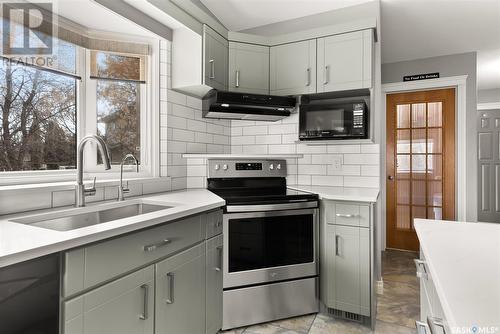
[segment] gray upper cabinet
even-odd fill
[[[145,268],[89,292],[71,300],[63,303],[64,317],[63,325],[65,334],[153,334],[154,300],[154,267],[150,266]]]
[[[317,59],[318,63],[317,70],[317,92],[339,91],[352,89],[369,88],[372,86],[372,55],[373,33],[371,29],[321,38],[317,39]]]
[[[205,334],[205,244],[202,243],[163,261],[156,264],[155,334]]]
[[[316,92],[316,39],[304,41],[270,47],[270,93],[274,95],[286,95],[307,94]]]
[[[206,85],[219,90],[225,90],[227,86],[228,50],[228,41],[214,30],[208,26],[204,24],[203,47],[204,71],[204,83]]]
[[[206,334],[216,334],[222,327],[222,308],[223,286],[223,259],[222,255],[223,245],[223,236],[221,234],[206,241],[206,322]]]
[[[229,84],[228,91],[262,94],[269,94],[269,58],[270,48],[266,46],[235,42],[229,42]]]

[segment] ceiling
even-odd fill
[[[102,31],[109,32],[140,36],[153,36],[153,34],[149,31],[113,12],[101,5],[91,0],[56,0],[54,3],[54,10],[58,15],[82,26],[90,30]]]
[[[200,0],[230,31],[239,31],[296,18],[312,15],[324,12],[368,2],[370,0]]]
[[[474,51],[478,53],[478,89],[500,88],[500,0],[381,0],[382,63],[387,63]],[[231,31],[249,30],[265,34],[265,29],[270,28],[275,23],[369,2],[369,0],[199,0]]]

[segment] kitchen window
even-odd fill
[[[99,179],[117,179],[122,157],[128,153],[134,154],[141,163],[140,174],[133,177],[155,177],[158,172],[156,152],[158,134],[153,125],[157,123],[154,110],[158,110],[157,99],[158,82],[152,74],[155,70],[154,60],[158,60],[159,40],[147,40],[145,44],[149,45],[150,55],[93,50],[58,40],[56,63],[52,68],[31,66],[2,57],[0,71],[0,185],[39,183],[73,180],[75,176],[76,162],[76,147],[79,139],[88,134],[101,135],[109,146],[112,165],[111,171],[104,172],[97,148],[93,145],[87,145],[85,152],[85,172],[96,173]]]

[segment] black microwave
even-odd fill
[[[368,138],[368,109],[365,101],[355,101],[357,102],[325,104],[304,104],[300,106],[299,125],[299,140],[305,140],[347,139],[363,139]]]

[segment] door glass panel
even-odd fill
[[[410,185],[410,181],[406,180],[399,180],[397,184],[397,203],[400,204],[411,204],[409,203]]]
[[[431,219],[442,220],[442,208],[440,207],[429,207],[428,210],[428,219]]]
[[[442,129],[440,128],[431,128],[429,129],[428,130],[428,153],[441,153],[442,151]]]
[[[426,205],[426,186],[425,181],[412,181],[412,204],[417,205]]]
[[[428,126],[431,127],[441,127],[442,125],[442,102],[433,102],[427,104],[428,108]]]
[[[412,132],[412,153],[416,154],[421,153],[426,153],[426,129],[413,129]]]
[[[431,180],[442,180],[442,156],[440,155],[429,155],[428,158],[428,179]]]
[[[396,167],[397,173],[397,178],[400,179],[407,179],[409,178],[410,170],[410,155],[397,155]]]
[[[229,272],[234,272],[305,263],[313,262],[314,248],[313,214],[306,215],[295,215],[232,219],[229,220],[229,268]]]
[[[438,181],[430,181],[432,182],[428,182],[428,205],[431,206],[442,206],[442,182]]]
[[[410,130],[397,130],[397,153],[410,153]]]
[[[398,205],[397,208],[396,227],[400,229],[410,229],[410,207],[408,206],[402,205]]]
[[[406,104],[408,105],[397,105],[397,128],[409,128],[410,126],[410,105]]]
[[[426,104],[424,103],[418,103],[416,104],[412,104],[412,127],[425,127],[426,125]]]
[[[411,171],[412,175],[411,175],[413,179],[425,179],[426,173],[426,155],[422,154],[417,154],[419,155],[412,155],[412,162]]]
[[[426,210],[427,211],[425,206],[413,206],[412,209],[412,228],[414,225],[414,219],[416,218],[425,219],[427,218],[426,214],[427,214]]]

